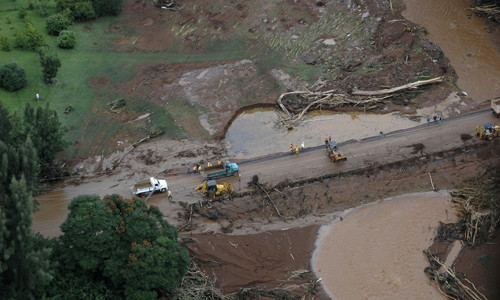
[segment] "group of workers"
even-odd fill
[[[305,143],[303,141],[300,146],[300,150],[299,152],[299,145],[296,145],[294,148],[293,142],[290,146],[289,154],[293,154],[295,151],[295,153],[297,156],[300,152],[301,151],[303,151],[305,147]]]
[[[200,173],[202,170],[202,166],[198,164],[197,164],[192,167],[192,168],[187,170],[187,172],[188,174],[193,173]],[[211,162],[207,162],[207,168],[209,167],[213,167],[213,164]],[[217,166],[221,166],[222,165],[222,161],[218,160],[217,162]]]

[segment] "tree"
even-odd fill
[[[61,14],[53,14],[46,19],[46,26],[48,34],[56,36],[60,34],[61,31],[66,30],[71,23],[66,17]]]
[[[63,130],[57,114],[55,111],[50,109],[48,104],[44,107],[40,106],[35,109],[29,104],[27,104],[24,110],[23,118],[21,126],[23,127],[18,130],[20,136],[16,137],[18,140],[23,140],[30,136],[38,155],[42,174],[48,173],[51,169],[52,164],[55,158],[57,153],[63,150],[66,144],[63,138]]]
[[[98,16],[111,15],[116,15],[122,10],[123,6],[123,0],[92,0],[92,3],[96,13]]]
[[[156,288],[173,288],[180,282],[190,263],[187,251],[178,245],[176,228],[166,222],[158,208],[152,206],[148,206],[141,198],[125,199],[117,195],[106,196],[102,200],[97,196],[84,195],[74,198],[68,207],[70,211],[66,220],[61,226],[63,234],[60,239],[62,244],[61,259],[66,271],[71,273],[82,272],[90,278],[100,278],[109,284],[114,291],[131,299],[156,299]]]
[[[39,53],[40,59],[40,63],[42,67],[43,79],[46,84],[48,84],[52,83],[52,79],[57,75],[58,70],[61,66],[61,63],[59,59],[55,53],[48,53],[45,51],[40,51]]]
[[[64,31],[61,31],[57,39],[58,45],[61,48],[69,49],[73,48],[76,44],[76,36],[75,32],[67,30],[62,30]]]
[[[24,144],[17,146],[6,144],[0,139],[0,249],[2,254],[0,258],[0,293],[4,299],[33,299],[40,298],[46,286],[53,277],[49,269],[49,262],[50,248],[35,248],[35,239],[31,232],[32,214],[34,206],[32,194],[36,180],[37,168],[37,159],[36,152],[29,137]]]
[[[12,92],[12,91],[16,91],[26,86],[27,82],[26,74],[24,69],[14,62],[12,62],[7,64],[0,67],[0,87]]]
[[[25,28],[21,31],[17,31],[14,35],[14,47],[22,49],[27,49],[36,50],[44,44],[43,36],[39,33],[30,21],[25,17]]]
[[[11,49],[11,43],[9,37],[5,35],[0,35],[0,50],[5,51],[10,51]]]

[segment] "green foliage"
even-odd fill
[[[18,65],[14,62],[12,62],[7,64],[0,67],[0,87],[9,91],[16,91],[26,86],[27,82],[26,74],[23,68]]]
[[[116,15],[122,10],[123,4],[123,0],[92,0],[93,6],[97,15],[99,16],[110,15]]]
[[[66,17],[61,14],[53,14],[46,19],[46,26],[48,34],[52,35],[57,36],[61,31],[66,30],[71,23]]]
[[[92,278],[99,278],[110,283],[110,287],[116,292],[130,299],[157,299],[155,290],[160,287],[170,289],[176,286],[180,281],[190,263],[187,251],[177,244],[177,231],[164,220],[162,215],[158,208],[152,206],[148,207],[142,199],[136,198],[127,200],[117,195],[106,196],[102,200],[97,196],[82,195],[73,199],[69,206],[69,214],[65,222],[60,226],[64,234],[60,239],[62,246],[60,258],[67,271],[76,274],[80,272]]]
[[[44,174],[50,171],[53,162],[57,153],[63,150],[66,145],[64,141],[62,127],[57,114],[55,111],[50,109],[48,103],[45,107],[39,106],[36,110],[28,104],[24,109],[23,122],[19,137],[18,138],[22,140],[27,137],[30,136],[36,149],[40,163],[41,171]]]
[[[40,34],[29,20],[25,19],[25,28],[21,31],[17,31],[14,35],[14,47],[18,48],[25,49],[35,50],[44,44],[43,36]]]
[[[10,51],[11,49],[11,42],[8,36],[4,35],[0,35],[0,50],[5,51]]]
[[[75,32],[66,30],[62,30],[64,31],[61,31],[57,39],[58,45],[61,48],[69,49],[73,48],[76,44],[76,36]]]
[[[96,18],[97,16],[95,11],[90,1],[85,1],[81,2],[77,2],[75,5],[73,12],[73,16],[75,20],[82,21],[91,20]]]
[[[43,17],[46,17],[48,14],[49,0],[35,0],[35,4],[34,7],[38,12],[39,15]]]
[[[0,137],[0,250],[2,254],[0,258],[0,295],[5,299],[37,299],[41,297],[45,286],[51,281],[52,275],[49,269],[50,265],[49,259],[50,249],[37,246],[37,238],[31,234],[32,215],[34,207],[32,195],[38,171],[36,152],[32,143],[28,137],[24,143],[16,144],[14,139],[7,134],[9,144],[4,143],[4,136]],[[5,111],[0,110],[0,114],[5,118]]]
[[[27,15],[27,12],[25,8],[23,7],[21,7],[18,12],[18,17],[22,19]]]
[[[42,67],[43,79],[46,84],[47,84],[51,83],[53,78],[56,77],[59,67],[60,69],[61,63],[56,53],[48,53],[45,51],[40,51],[39,53],[40,59],[40,63]]]
[[[122,10],[123,6],[123,0],[56,0],[56,6],[58,11],[62,11],[66,9],[70,10],[75,20],[82,21],[90,20],[100,16],[109,15],[116,15]]]

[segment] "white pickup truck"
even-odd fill
[[[164,193],[168,191],[168,186],[166,180],[160,180],[153,177],[151,177],[148,181],[140,182],[133,186],[133,194],[140,197],[145,196],[152,192],[153,193],[160,192]]]
[[[500,117],[500,99],[495,99],[491,100],[491,107],[493,111],[494,114],[498,117]]]

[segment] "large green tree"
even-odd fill
[[[48,173],[51,169],[57,153],[63,150],[66,144],[63,138],[64,132],[56,112],[50,109],[48,104],[34,108],[29,104],[27,104],[24,110],[23,117],[21,122],[17,139],[23,140],[30,136],[37,151],[42,174]]]
[[[24,143],[13,143],[11,132],[5,133],[0,138],[0,265],[0,294],[3,299],[36,299],[41,297],[45,287],[52,278],[49,268],[49,261],[50,249],[35,247],[35,239],[31,232],[32,216],[34,205],[32,194],[38,174],[38,162],[37,153],[29,136]],[[12,128],[5,110],[0,108],[0,118],[5,118],[2,124]]]
[[[84,195],[74,198],[69,207],[70,212],[66,220],[61,226],[63,234],[60,239],[62,246],[60,258],[67,274],[77,274],[105,282],[118,294],[129,299],[156,299],[158,289],[163,288],[170,289],[176,286],[181,280],[189,265],[189,257],[187,251],[178,245],[176,228],[166,222],[158,208],[148,205],[140,198],[125,199],[117,195],[106,196],[103,200],[97,196]]]

